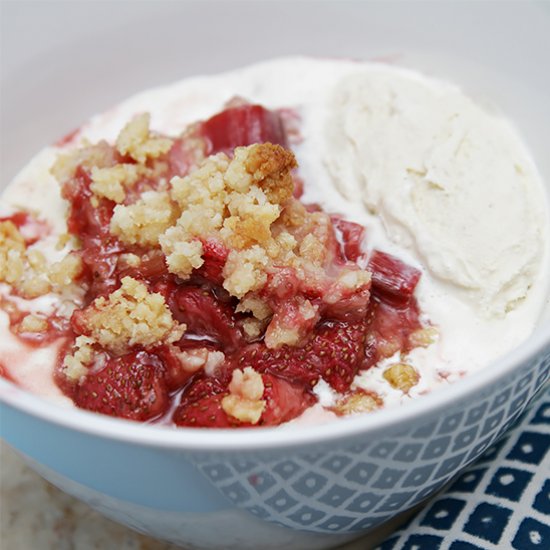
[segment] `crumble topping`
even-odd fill
[[[0,222],[0,280],[9,284],[13,284],[22,278],[25,269],[26,257],[26,245],[23,237],[13,222],[10,221]]]
[[[362,390],[358,390],[346,396],[345,396],[336,403],[334,410],[337,414],[346,415],[370,412],[375,411],[383,406],[383,401],[380,396],[373,392],[369,392]]]
[[[266,268],[269,262],[269,259],[264,249],[257,245],[255,245],[247,250],[238,251],[232,250],[229,255],[223,271],[224,279],[223,287],[232,295],[241,298],[249,292],[260,289],[265,283],[267,279]]]
[[[229,389],[230,393],[222,399],[222,409],[229,415],[242,422],[253,424],[258,424],[267,403],[262,398],[264,391],[264,384],[261,375],[251,367],[245,367],[243,370],[237,369],[233,371]]]
[[[123,203],[126,197],[126,192],[125,188],[133,186],[138,180],[140,173],[140,165],[122,163],[112,167],[104,168],[92,167],[91,174],[92,183],[90,188],[96,196],[106,198],[118,203]]]
[[[81,312],[79,321],[84,333],[95,341],[102,347],[116,354],[122,354],[134,345],[148,346],[160,343],[172,343],[180,339],[186,329],[185,325],[176,323],[162,295],[157,293],[150,293],[143,283],[130,277],[123,277],[121,287],[107,297],[98,297],[90,306]]]
[[[398,363],[391,366],[383,372],[383,376],[393,388],[401,390],[404,393],[408,393],[412,387],[416,385],[419,381],[419,374],[411,365],[404,363]]]
[[[114,209],[110,224],[110,230],[112,234],[117,236],[123,243],[131,245],[137,244],[143,246],[158,246],[159,238],[176,220],[176,212],[168,194],[164,192],[147,191],[142,194],[140,199],[130,205],[117,205]]]
[[[39,315],[31,314],[27,314],[22,320],[18,327],[18,332],[39,333],[44,331],[48,329],[48,324],[46,320],[43,316]]]
[[[95,355],[94,347],[95,341],[89,337],[81,335],[76,338],[74,345],[73,353],[65,355],[63,362],[63,372],[67,378],[71,381],[77,382],[84,378],[87,374],[89,365],[93,362]]]
[[[72,283],[82,274],[83,266],[82,260],[80,256],[74,253],[69,253],[59,262],[53,263],[49,270],[49,278],[53,286],[60,289],[69,285]]]
[[[116,141],[116,145],[117,149],[121,155],[128,155],[142,165],[150,158],[156,158],[168,152],[173,145],[173,141],[169,138],[156,136],[150,130],[150,116],[147,112],[133,118],[121,131]]]

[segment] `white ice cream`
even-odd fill
[[[483,110],[453,85],[390,66],[342,61],[292,58],[271,61],[221,75],[194,78],[136,95],[109,112],[95,117],[81,129],[79,139],[112,141],[134,113],[150,111],[153,129],[171,134],[180,132],[187,124],[219,112],[228,99],[237,95],[270,108],[291,107],[299,112],[302,142],[294,147],[306,187],[305,201],[318,201],[328,212],[337,212],[367,226],[367,246],[395,254],[424,271],[416,295],[427,320],[439,328],[440,339],[428,349],[415,349],[406,360],[421,372],[421,382],[407,396],[391,388],[381,375],[390,360],[356,377],[356,385],[378,392],[388,406],[406,401],[482,367],[523,342],[534,329],[547,297],[548,267],[548,213],[540,179],[530,157],[512,124],[503,116]],[[20,206],[35,207],[62,233],[64,207],[55,180],[46,171],[59,149],[47,148],[21,173],[3,195],[0,215]],[[0,351],[13,342],[0,311]],[[330,389],[326,384],[317,388],[323,404],[331,402]],[[18,382],[28,388],[33,375],[29,370]]]

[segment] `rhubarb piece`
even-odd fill
[[[373,293],[382,299],[394,304],[400,305],[404,305],[408,303],[412,297],[421,275],[419,270],[406,264],[394,256],[375,250],[370,258],[367,269],[372,272],[372,283]]]
[[[201,132],[207,141],[207,155],[221,152],[232,153],[235,147],[268,142],[286,147],[287,140],[282,120],[278,114],[259,105],[251,105],[247,104],[225,110],[202,123]]]
[[[364,227],[356,223],[345,220],[337,216],[331,216],[331,219],[335,227],[340,233],[345,258],[350,261],[355,262],[364,257],[365,253],[363,246],[366,232]]]

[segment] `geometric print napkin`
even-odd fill
[[[550,386],[546,386],[513,428],[501,439],[489,449],[442,493],[432,500],[404,526],[379,545],[375,550],[550,550]]]

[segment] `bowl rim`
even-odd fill
[[[147,447],[165,448],[184,451],[210,451],[225,452],[282,449],[326,444],[360,435],[381,433],[388,434],[392,430],[402,430],[404,419],[409,423],[416,422],[428,417],[437,417],[436,413],[453,407],[470,396],[484,390],[489,391],[492,386],[516,370],[518,378],[521,373],[521,366],[541,355],[550,352],[550,321],[541,324],[528,340],[507,354],[464,378],[404,404],[379,410],[375,412],[333,420],[325,423],[243,429],[191,428],[178,428],[124,420],[59,404],[28,392],[8,380],[0,378],[0,402],[28,415],[63,428],[89,435]],[[0,432],[3,423],[0,416]]]

